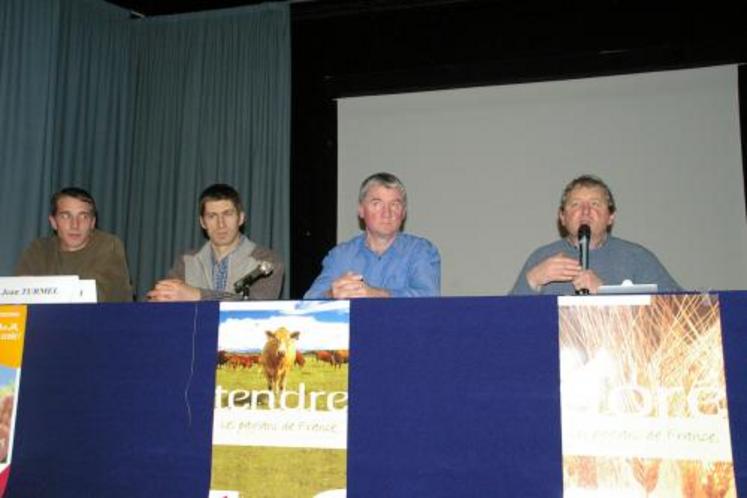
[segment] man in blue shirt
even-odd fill
[[[440,256],[436,247],[426,239],[400,232],[407,213],[407,195],[405,187],[397,177],[388,173],[375,173],[362,182],[359,193],[358,215],[365,229],[363,233],[333,248],[324,259],[322,271],[305,295],[304,299],[346,299],[362,297],[415,297],[440,295]]]
[[[563,192],[558,213],[558,222],[563,238],[535,250],[524,265],[510,294],[544,294],[557,295],[572,294],[577,290],[585,289],[595,294],[601,285],[620,285],[625,279],[638,284],[657,284],[659,292],[677,292],[682,290],[652,252],[640,245],[610,235],[615,218],[616,206],[611,191],[601,179],[591,175],[583,175],[570,182]],[[588,225],[590,229],[589,269],[583,269],[578,260],[578,233],[580,225]]]

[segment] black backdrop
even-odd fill
[[[337,2],[316,1],[292,4],[293,101],[291,173],[291,260],[293,268],[291,296],[300,297],[318,272],[323,255],[336,243],[337,128],[335,99],[341,97],[573,78],[744,62],[747,58],[747,29],[733,6],[727,8],[716,3],[689,9],[665,7],[651,2],[619,2],[613,1],[560,3],[550,7],[542,2],[475,1]],[[740,88],[744,88],[744,78],[740,70]],[[381,164],[382,171],[392,165]],[[742,126],[743,144],[746,127]]]

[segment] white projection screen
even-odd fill
[[[640,243],[653,251],[683,288],[697,291],[747,289],[747,232],[739,124],[738,71],[736,65],[703,68],[594,78],[340,99],[338,103],[338,240],[345,240],[359,232],[356,215],[357,191],[362,178],[380,170],[397,174],[408,188],[409,203],[406,231],[428,238],[439,247],[442,259],[442,293],[446,296],[504,295],[510,290],[524,261],[533,249],[558,238],[556,222],[559,197],[566,182],[585,172],[601,176],[613,190],[618,208],[613,235]]]

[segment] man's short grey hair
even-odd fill
[[[608,209],[611,214],[616,211],[616,204],[612,192],[602,179],[594,175],[586,174],[573,179],[564,189],[560,201],[560,210],[563,211],[571,191],[578,187],[590,187],[588,188],[598,187],[604,190],[607,203]]]
[[[398,177],[390,173],[384,172],[380,172],[371,175],[362,182],[359,192],[359,203],[363,202],[369,190],[375,186],[383,186],[389,188],[396,188],[401,193],[403,206],[407,208],[407,192],[405,186]]]

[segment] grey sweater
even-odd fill
[[[640,245],[615,237],[609,236],[601,247],[591,250],[589,256],[589,267],[602,281],[606,285],[620,285],[626,278],[637,284],[658,284],[658,292],[678,292],[682,290],[653,253]],[[530,287],[526,278],[527,272],[544,260],[560,252],[572,258],[578,258],[578,249],[565,239],[562,239],[537,249],[529,256],[520,273],[516,282],[509,293],[513,295],[532,295],[537,294],[560,295],[574,295],[573,285],[569,282],[552,282],[545,285],[537,292]]]
[[[200,290],[201,300],[240,300],[241,296],[235,293],[233,287],[234,283],[256,268],[260,261],[268,261],[274,265],[274,271],[268,276],[257,280],[250,288],[250,297],[254,300],[273,300],[279,298],[283,282],[284,266],[281,259],[274,251],[257,245],[246,237],[242,236],[240,245],[229,255],[227,289],[215,289],[213,283],[213,273],[212,248],[208,241],[201,249],[180,255],[166,277],[184,280],[187,284]]]

